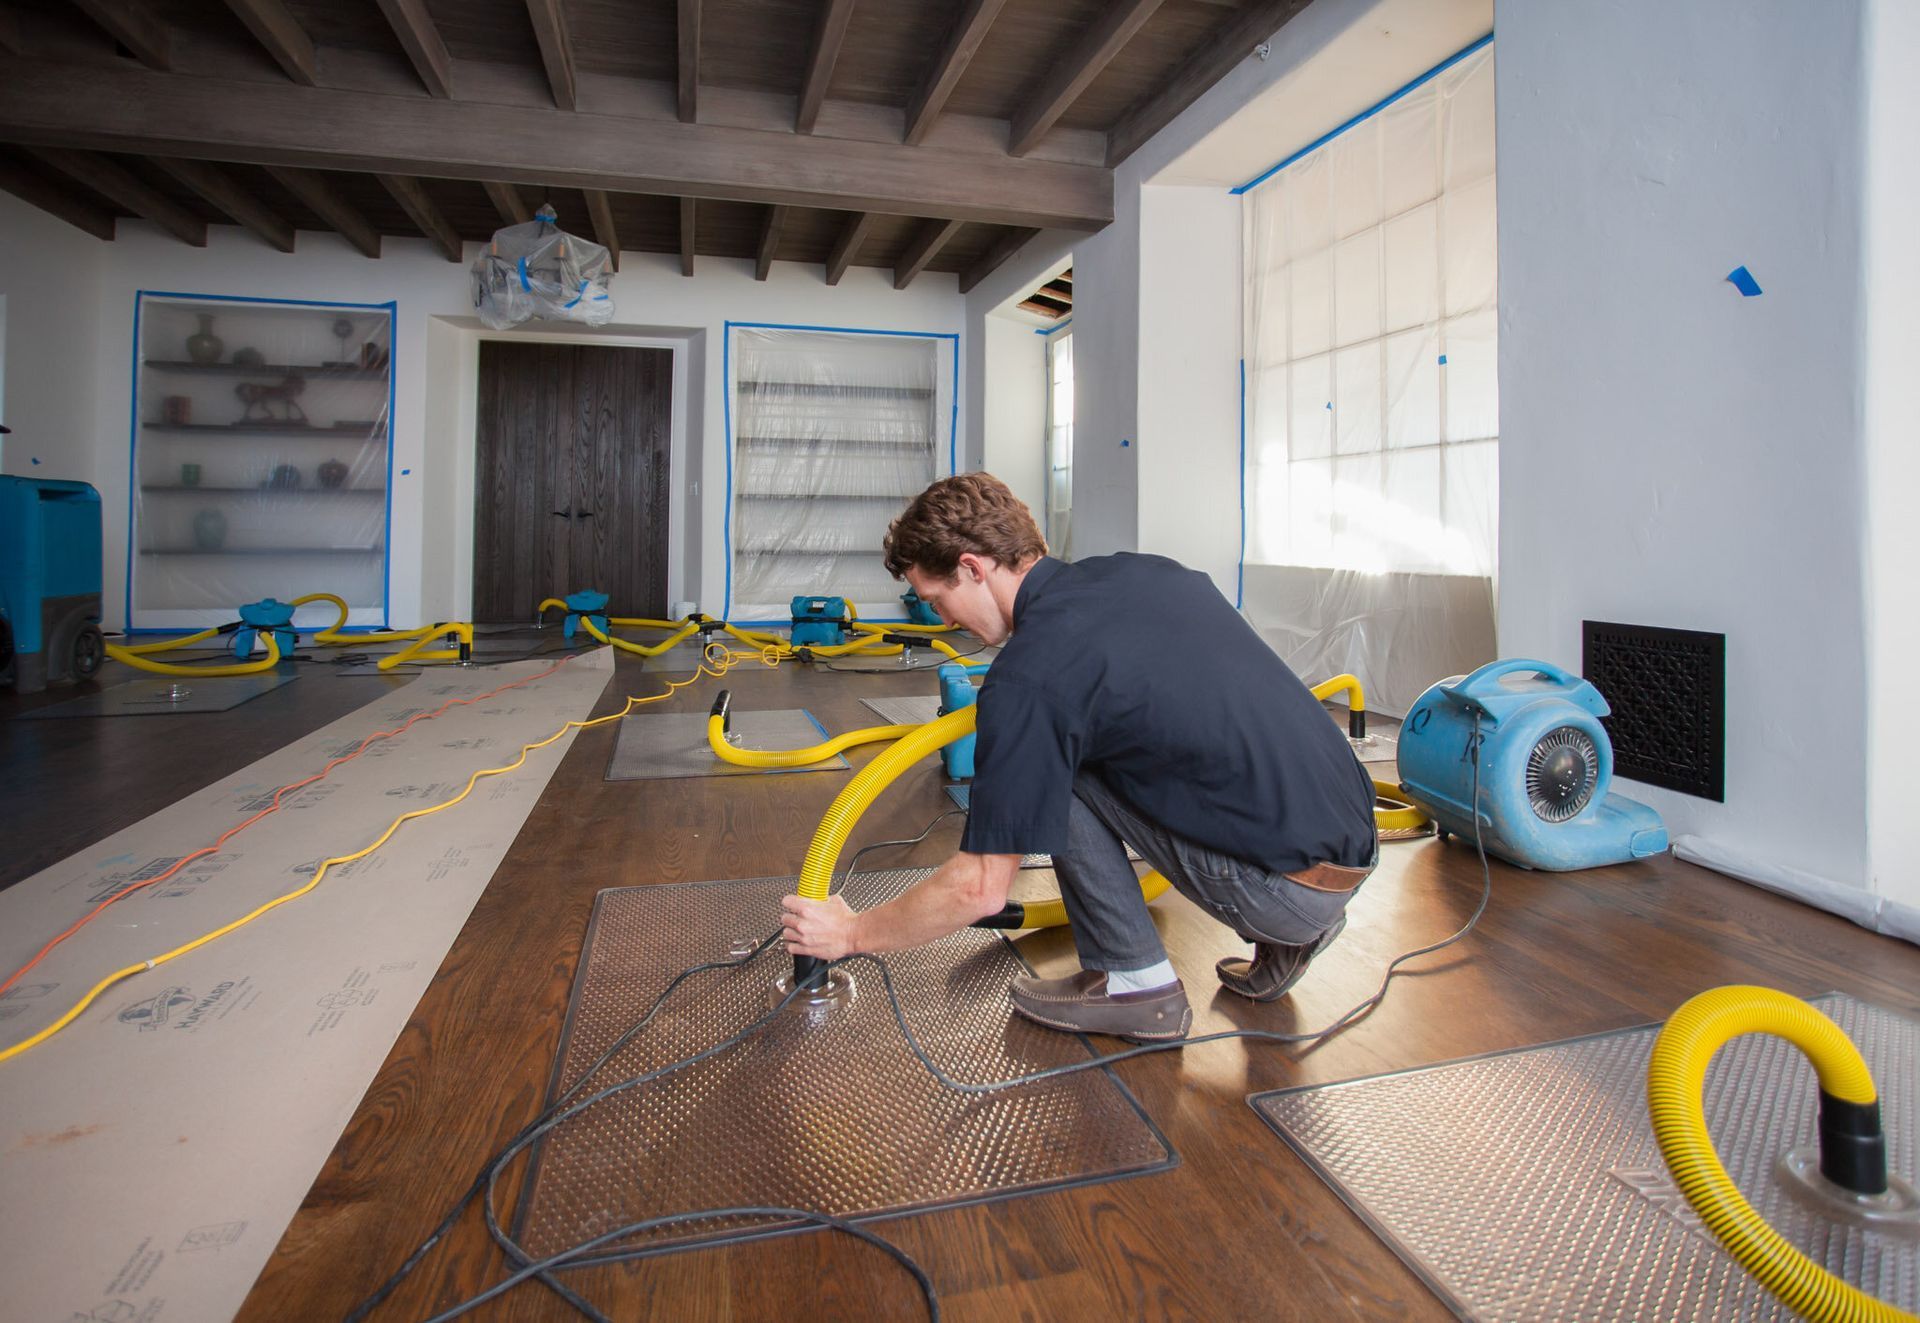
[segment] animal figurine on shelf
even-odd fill
[[[235,386],[234,393],[246,405],[240,423],[265,423],[293,426],[307,426],[311,424],[296,399],[305,389],[305,380],[296,376],[289,376],[277,385],[243,381]]]

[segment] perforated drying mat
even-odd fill
[[[874,964],[857,960],[844,967],[856,983],[853,999],[818,1010],[791,1005],[766,1029],[725,1054],[600,1102],[541,1141],[517,1221],[518,1237],[536,1256],[550,1254],[621,1225],[659,1214],[738,1205],[780,1205],[864,1218],[960,1204],[1165,1169],[1178,1159],[1112,1072],[1099,1069],[985,1095],[961,1095],[938,1085],[906,1048]],[[552,1096],[558,1096],[646,1009],[673,975],[686,966],[727,957],[732,942],[762,938],[774,925],[793,878],[608,889],[598,895],[559,1053]],[[927,1051],[950,1076],[969,1082],[993,1081],[1088,1057],[1089,1042],[1014,1018],[1006,994],[1011,978],[1027,970],[1013,946],[995,934],[967,929],[923,949],[888,957],[905,1013]],[[768,1011],[770,984],[792,965],[776,944],[744,967],[697,974],[681,986],[651,1025],[595,1076],[609,1084],[717,1044]],[[761,1221],[717,1220],[667,1229],[624,1242],[604,1257],[625,1257],[688,1241],[741,1238],[787,1229]],[[857,909],[879,903],[932,871],[921,869],[859,875],[847,893]]]
[[[1724,1252],[1673,1184],[1646,1119],[1645,1071],[1658,1028],[1652,1025],[1346,1083],[1253,1095],[1252,1106],[1456,1313],[1479,1320],[1790,1319],[1794,1317]],[[1818,1217],[1789,1195],[1773,1169],[1782,1153],[1815,1142],[1818,1083],[1803,1054],[1778,1037],[1750,1034],[1723,1047],[1709,1069],[1704,1097],[1709,1126],[1722,1161],[1746,1197],[1785,1239],[1847,1281],[1912,1312],[1920,1302],[1920,1246]],[[1861,1048],[1880,1090],[1890,1170],[1911,1181],[1920,1174],[1920,1024],[1849,997],[1833,994],[1813,1000]]]
[[[202,713],[226,711],[299,678],[298,673],[278,669],[241,676],[200,676],[142,678],[106,687],[60,702],[22,712],[16,715],[25,719]]]

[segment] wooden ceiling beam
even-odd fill
[[[427,8],[426,0],[377,0],[381,9],[416,72],[430,94],[436,97],[449,99],[453,97],[450,54]]]
[[[331,185],[322,175],[308,170],[269,164],[267,168],[272,177],[365,256],[376,259],[380,256],[381,236],[351,204],[340,198]]]
[[[910,145],[919,146],[937,118],[1004,5],[1005,0],[970,0],[956,21],[939,56],[907,108],[905,142]]]
[[[533,211],[513,184],[497,181],[482,181],[485,191],[505,224],[524,224],[533,220]]]
[[[795,127],[797,133],[812,134],[854,9],[854,0],[820,0],[821,8],[813,37],[807,70],[798,102]]]
[[[272,247],[284,253],[294,253],[296,240],[294,227],[228,174],[207,162],[155,157],[153,163]]]
[[[959,230],[964,222],[953,220],[932,220],[923,224],[895,269],[894,286],[896,290],[904,290],[952,238]]]
[[[679,200],[679,243],[682,274],[689,277],[694,276],[696,205],[694,198],[684,197]]]
[[[618,273],[620,266],[620,245],[608,194],[600,190],[585,190],[585,197],[597,242],[608,249],[613,270]]]
[[[576,66],[572,44],[561,8],[561,0],[526,0],[526,5],[556,106],[570,112],[577,109],[577,87]]]
[[[1101,166],[912,148],[899,143],[832,139],[777,130],[562,112],[533,107],[295,87],[284,83],[159,75],[130,64],[76,68],[51,61],[17,61],[0,82],[0,140],[39,145],[352,172],[511,182],[550,188],[578,188],[968,220],[992,224],[1096,230],[1113,220],[1113,174]]]
[[[1032,97],[1015,114],[1010,124],[1009,151],[1012,156],[1026,156],[1158,8],[1162,0],[1126,0],[1112,5],[1102,20],[1088,29],[1063,58],[1057,61]]]
[[[147,67],[162,72],[172,70],[172,31],[165,22],[154,14],[150,5],[142,0],[75,0],[76,7]]]
[[[767,279],[785,220],[787,207],[776,205],[770,208],[764,223],[756,260],[755,279],[762,281]]]
[[[701,0],[678,0],[677,23],[677,101],[678,117],[681,122],[691,124],[697,120],[697,96],[699,79]]]
[[[1013,228],[1001,235],[986,252],[963,272],[959,280],[959,293],[966,294],[1002,265],[1027,242],[1040,232],[1034,228]]]
[[[870,231],[875,219],[874,214],[862,212],[852,216],[836,241],[825,269],[825,283],[830,286],[837,284],[857,255],[858,250]]]
[[[1117,166],[1241,62],[1253,55],[1254,49],[1306,7],[1310,0],[1256,0],[1168,77],[1158,81],[1155,90],[1130,105],[1109,131],[1106,162],[1110,168]]]
[[[226,0],[229,7],[293,82],[308,87],[317,86],[317,57],[311,40],[299,23],[280,0]]]
[[[111,242],[115,237],[115,216],[72,193],[8,157],[0,156],[0,188],[27,203],[97,238]]]
[[[458,263],[463,260],[463,245],[459,234],[431,200],[419,179],[409,176],[378,173],[376,177],[424,235],[432,241],[450,261]]]
[[[22,34],[17,10],[0,10],[0,51],[15,56],[26,56],[28,52]]]
[[[207,243],[206,223],[201,218],[154,189],[113,161],[87,152],[34,150],[33,154],[47,166],[70,177],[172,234],[191,246],[205,247]]]

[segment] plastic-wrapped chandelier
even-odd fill
[[[612,272],[608,248],[559,230],[554,207],[543,203],[532,222],[500,228],[471,266],[473,304],[479,318],[492,329],[505,329],[534,319],[559,320],[603,326],[613,318],[614,306],[608,288]]]

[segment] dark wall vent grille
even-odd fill
[[[1724,803],[1724,712],[1725,634],[1589,621],[1583,623],[1583,673],[1608,702],[1613,714],[1603,722],[1613,746],[1615,775]]]

